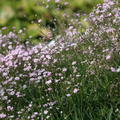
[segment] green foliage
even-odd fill
[[[120,5],[117,0],[112,0],[103,4],[105,5],[100,5],[92,11],[87,19],[92,25],[82,34],[72,27],[69,27],[66,31],[66,33],[59,36],[54,40],[48,44],[38,44],[34,46],[26,42],[26,44],[22,44],[18,42],[19,38],[12,32],[5,36],[0,35],[0,79],[0,119],[11,120],[27,120],[31,119],[40,120],[104,120],[120,120],[120,92],[119,94],[120,88],[120,39],[119,29],[120,23]],[[29,23],[28,34],[34,36],[38,35],[40,29],[41,34],[46,34],[47,29],[41,31],[41,30],[36,23],[32,24]],[[34,33],[35,28],[38,30]],[[51,1],[51,8],[53,3]],[[86,23],[87,27],[87,22],[83,21]]]
[[[0,0],[0,27],[8,26],[8,30],[6,31],[11,31],[13,27],[14,26],[15,26],[17,30],[23,29],[25,26],[26,30],[23,32],[26,32],[27,37],[29,36],[33,36],[34,40],[35,38],[44,37],[49,40],[51,37],[63,31],[69,25],[78,26],[77,24],[75,25],[75,21],[71,22],[71,19],[75,19],[73,17],[74,14],[79,13],[89,13],[90,10],[98,3],[102,2],[102,0],[61,0],[58,2],[54,0],[49,0],[51,1],[45,0],[11,0]]]

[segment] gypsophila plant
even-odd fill
[[[119,33],[120,19],[120,7],[119,0],[109,0],[104,2],[104,4],[99,4],[96,9],[94,9],[86,20],[90,22],[91,26],[87,29],[85,33],[81,35],[74,27],[70,26],[65,32],[64,36],[59,36],[48,44],[39,44],[32,47],[29,43],[25,44],[21,44],[19,38],[12,32],[5,36],[4,35],[0,35],[0,101],[0,119],[7,120],[114,120],[118,120],[120,117],[120,104],[119,100],[120,70],[120,43],[119,39],[120,35]]]

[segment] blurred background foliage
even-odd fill
[[[44,38],[44,40],[49,40],[58,34],[64,31],[67,27],[71,25],[81,30],[81,29],[78,24],[80,20],[81,22],[82,20],[84,28],[85,27],[89,25],[83,21],[84,15],[89,13],[93,8],[96,4],[103,2],[103,0],[0,0],[0,28],[4,30],[1,31],[4,33],[6,33],[14,29],[19,33],[23,33],[25,34],[21,36],[25,39],[29,37],[30,38],[34,40],[34,42],[37,42]],[[74,21],[77,19],[75,18],[79,18],[78,21]],[[6,28],[7,26],[7,30]]]

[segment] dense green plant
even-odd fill
[[[68,25],[72,25],[77,26],[77,23],[75,23],[75,15],[78,11],[79,15],[81,13],[87,13],[98,3],[103,1],[101,0],[57,0],[15,0],[9,1],[11,0],[0,0],[0,27],[5,27],[2,29],[6,29],[4,28],[7,27],[9,28],[6,30],[3,30],[3,33],[9,32],[9,31],[13,30],[13,27],[16,27],[17,31],[20,30],[19,32],[22,32],[23,29],[24,33],[26,32],[27,37],[31,36],[34,38],[34,42],[36,38],[36,40],[39,41],[38,38],[43,37],[44,37],[49,40],[55,34],[57,34],[65,29]],[[80,17],[80,21],[82,18],[83,17]],[[73,18],[74,15],[74,20]]]
[[[84,34],[81,34],[72,26],[67,29],[65,34],[58,37],[56,41],[51,41],[48,45],[43,44],[39,44],[32,47],[28,42],[24,45],[19,42],[19,38],[12,32],[7,35],[1,35],[0,38],[0,52],[1,50],[0,59],[0,119],[11,120],[48,120],[112,120],[116,120],[120,119],[120,111],[119,88],[120,82],[119,78],[120,74],[120,42],[119,40],[120,36],[119,32],[120,20],[120,7],[119,0],[106,0],[106,2],[97,6],[97,8],[92,11],[87,19],[92,25],[92,26],[87,29]],[[16,39],[14,43],[11,40]]]

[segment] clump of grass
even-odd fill
[[[9,49],[4,52],[1,52],[0,61],[1,66],[0,67],[0,119],[11,120],[51,120],[117,120],[120,118],[119,113],[120,113],[119,106],[120,105],[119,98],[119,86],[120,82],[119,78],[120,74],[120,47],[119,36],[120,16],[119,1],[113,1],[109,0],[107,3],[107,1],[102,5],[98,5],[96,9],[91,13],[87,20],[91,22],[92,26],[82,35],[77,32],[77,30],[69,28],[65,36],[59,37],[57,41],[52,41],[49,45],[44,45],[40,44],[35,46],[27,45],[27,46],[19,43],[13,44],[12,49]],[[8,34],[7,38],[1,36],[1,44],[4,48],[3,41],[2,43],[3,38],[8,40],[8,44],[5,46],[9,46],[11,36],[10,38]]]

